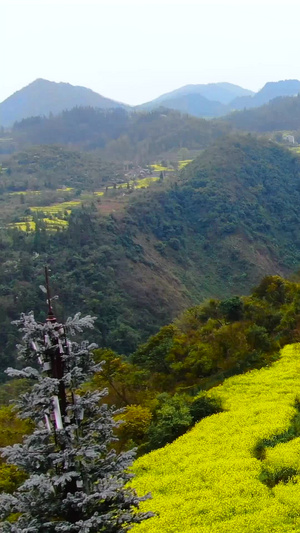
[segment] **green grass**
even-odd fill
[[[140,495],[150,491],[153,498],[142,504],[142,510],[152,510],[157,516],[133,528],[132,533],[277,533],[300,532],[300,437],[299,410],[295,406],[296,395],[300,394],[300,344],[284,347],[280,359],[270,367],[227,379],[224,384],[211,390],[210,396],[220,398],[225,412],[208,417],[197,424],[195,428],[173,443],[137,460],[134,466],[136,477],[132,484]]]

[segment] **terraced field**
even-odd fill
[[[65,229],[68,225],[68,217],[74,209],[82,205],[83,202],[92,202],[94,198],[99,198],[104,197],[105,193],[109,191],[115,191],[116,196],[120,190],[129,189],[138,189],[147,188],[159,180],[159,176],[149,176],[147,177],[133,180],[114,186],[109,186],[105,189],[85,194],[83,193],[80,200],[76,200],[72,199],[49,205],[32,206],[29,208],[32,215],[22,217],[19,221],[9,223],[8,227],[27,232],[35,231],[36,227],[36,223],[34,219],[34,215],[38,215],[39,220],[43,223],[47,231],[55,231]],[[23,196],[28,198],[38,197],[43,193],[38,190],[30,191],[19,191],[8,194],[11,198]],[[55,193],[68,193],[72,198],[74,190],[73,188],[64,188],[62,189],[56,189]],[[103,204],[103,213],[107,214],[111,212],[110,205]],[[114,198],[114,205],[116,208],[116,198]],[[111,200],[105,203],[111,204]]]
[[[180,170],[193,161],[194,160],[190,159],[188,160],[184,160],[178,161],[178,169]]]

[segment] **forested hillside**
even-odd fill
[[[120,417],[123,421],[117,432],[119,438],[118,449],[137,447],[139,455],[161,447],[171,442],[191,428],[196,422],[212,414],[223,410],[222,402],[211,398],[207,392],[211,387],[223,382],[226,377],[269,365],[279,358],[279,349],[286,344],[300,339],[300,284],[275,276],[264,278],[249,296],[236,296],[222,300],[210,299],[202,304],[188,309],[172,323],[162,327],[157,334],[151,337],[133,353],[126,357],[106,348],[95,349],[94,354],[97,361],[104,361],[102,371],[97,373],[83,386],[86,391],[107,389],[106,403],[124,409]],[[31,385],[23,379],[10,381],[0,386],[0,405],[7,405]],[[18,426],[11,413],[9,417],[12,426]],[[8,414],[7,407],[0,410],[0,425],[2,412]],[[1,487],[1,471],[0,467],[0,491]]]
[[[300,253],[298,205],[300,201],[299,177],[300,173],[299,158],[275,144],[243,136],[220,141],[183,170],[178,178],[162,180],[152,189],[125,196],[126,204],[115,201],[114,209],[107,214],[101,211],[104,200],[83,202],[79,199],[69,218],[64,231],[48,233],[37,217],[36,230],[29,233],[3,228],[1,235],[1,267],[0,271],[1,311],[2,369],[6,366],[13,353],[16,340],[14,328],[9,324],[20,312],[35,309],[38,318],[43,316],[43,297],[37,286],[43,283],[43,265],[48,262],[53,272],[53,290],[60,295],[57,312],[65,316],[80,310],[97,316],[95,338],[100,346],[112,347],[119,352],[130,353],[141,342],[178,315],[181,310],[208,297],[226,297],[247,292],[265,275],[291,273],[299,269]],[[19,207],[26,214],[27,196]]]
[[[5,159],[3,165],[5,170],[0,173],[0,191],[9,192],[43,191],[49,189],[54,191],[58,188],[72,188],[81,191],[95,191],[102,187],[124,179],[124,170],[123,165],[105,161],[96,154],[87,153],[73,150],[63,146],[55,144],[46,146],[42,145],[27,148]]]
[[[140,228],[147,232],[151,228],[155,236],[162,241],[162,248],[173,246],[177,252],[177,257],[181,254],[188,266],[191,258],[198,262],[195,277],[203,276],[201,286],[203,290],[206,286],[205,280],[209,281],[210,291],[226,280],[227,289],[233,285],[238,293],[241,287],[254,281],[257,273],[276,268],[296,269],[299,261],[298,212],[297,205],[294,201],[300,193],[299,184],[299,159],[286,150],[273,143],[245,136],[223,139],[182,170],[180,179],[171,191],[165,191],[162,195],[146,193],[145,200],[131,206],[128,212],[133,213]],[[218,281],[214,284],[213,279]]]
[[[85,150],[102,149],[101,154],[110,160],[127,161],[151,162],[152,158],[169,151],[176,154],[180,148],[184,147],[193,150],[198,150],[207,147],[216,139],[229,132],[230,127],[224,122],[211,122],[162,108],[152,112],[128,113],[122,109],[106,110],[79,107],[48,118],[44,117],[35,117],[16,123],[10,133],[12,147],[19,147],[30,144],[70,144]]]
[[[246,131],[260,132],[289,131],[296,131],[300,129],[300,97],[299,95],[295,97],[280,97],[273,100],[270,103],[254,109],[248,109],[230,114],[226,118],[226,122],[238,129]]]

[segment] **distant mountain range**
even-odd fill
[[[65,110],[78,106],[83,107],[90,106],[104,109],[120,107],[125,108],[129,108],[129,106],[104,97],[88,88],[78,86],[74,86],[68,83],[57,83],[42,79],[38,79],[27,86],[16,92],[5,100],[0,105],[0,125],[5,127],[10,126],[16,121],[33,116],[47,116],[51,113],[55,115]]]
[[[219,116],[228,113],[228,106],[232,100],[242,97],[250,97],[256,93],[229,83],[224,82],[222,83],[198,84],[185,86],[165,94],[151,101],[136,107],[148,111],[162,106],[163,107],[189,112],[192,110],[191,114],[198,116],[210,116],[211,112],[215,112],[214,116]],[[187,101],[189,104],[189,111],[187,111]]]
[[[275,98],[279,97],[288,96],[296,96],[300,91],[300,81],[296,80],[284,80],[282,81],[274,82],[270,82],[266,83],[264,87],[257,93],[250,96],[242,96],[235,99],[231,102],[230,107],[235,110],[258,107],[268,103]]]
[[[105,97],[87,88],[64,83],[57,83],[42,79],[38,79],[27,86],[13,94],[0,104],[0,126],[10,127],[15,122],[33,116],[47,116],[51,113],[55,115],[63,111],[78,107],[91,107],[103,109],[116,108],[122,108],[127,110],[150,111],[159,108],[172,109],[198,117],[209,118],[224,116],[235,110],[254,108],[265,104],[278,97],[287,96],[296,96],[300,91],[300,80],[286,80],[275,82],[268,82],[261,90],[256,93],[233,84],[223,82],[210,84],[188,85],[165,94],[151,101],[135,107],[130,106]]]
[[[213,118],[223,116],[228,113],[228,106],[218,101],[210,100],[200,94],[194,93],[187,94],[183,94],[171,97],[156,103],[154,101],[139,107],[136,109],[149,112],[162,107],[168,109],[172,109],[198,117],[209,118]]]
[[[229,83],[221,83],[202,85],[188,85],[179,89],[163,95],[152,101],[137,107],[140,109],[149,111],[161,107],[175,109],[199,117],[207,118],[224,116],[236,110],[240,110],[246,108],[254,108],[266,104],[275,98],[286,96],[296,96],[300,91],[300,81],[296,80],[285,80],[277,82],[268,82],[261,90],[256,93],[250,91]]]

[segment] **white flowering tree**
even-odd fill
[[[69,341],[85,329],[93,327],[93,317],[82,317],[78,314],[63,325],[58,323],[54,317],[49,302],[49,315],[45,324],[36,323],[33,313],[23,314],[17,324],[23,333],[23,343],[18,347],[20,360],[25,364],[24,370],[7,369],[9,376],[28,378],[36,382],[29,392],[20,396],[17,405],[19,417],[34,420],[35,430],[31,435],[24,437],[23,443],[3,448],[2,453],[8,463],[13,464],[27,473],[28,477],[14,494],[0,494],[0,530],[4,533],[116,533],[127,531],[132,525],[152,516],[152,514],[139,512],[139,502],[147,497],[138,497],[126,484],[132,476],[128,471],[134,457],[131,452],[117,454],[113,448],[115,421],[113,417],[114,411],[102,401],[107,391],[82,393],[79,388],[101,367],[93,362],[92,351],[95,346],[85,342]]]

